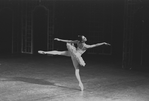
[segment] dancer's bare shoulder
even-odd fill
[[[82,45],[87,49],[91,47],[92,46],[85,43]]]

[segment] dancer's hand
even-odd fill
[[[105,45],[111,45],[108,43],[104,42]]]
[[[61,40],[58,38],[54,38],[54,40],[59,41]]]

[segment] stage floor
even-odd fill
[[[74,74],[74,69],[70,57],[54,56],[34,56],[28,55],[30,56],[10,56],[4,57],[4,56],[0,58],[0,101],[149,101],[149,76],[147,73],[143,73],[136,71],[125,70],[121,68],[121,65],[115,61],[100,58],[88,57],[83,58],[86,62],[86,67],[80,67],[80,74],[85,88],[83,92],[81,92]]]

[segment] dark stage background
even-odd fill
[[[125,40],[123,39],[124,31],[124,25],[125,19],[124,21],[125,7],[125,0],[1,0],[0,3],[0,53],[2,54],[6,53],[7,54],[24,54],[22,53],[37,54],[37,50],[50,50],[54,49],[61,50],[65,50],[66,48],[64,43],[52,41],[54,37],[57,37],[65,39],[76,39],[77,35],[85,35],[88,39],[88,44],[91,44],[105,41],[111,44],[111,47],[103,46],[87,51],[85,55],[90,54],[107,56],[112,59],[116,59],[122,62],[123,56],[123,43]],[[133,39],[132,41],[133,45],[132,64],[136,66],[142,66],[143,68],[147,68],[149,60],[148,58],[149,54],[148,52],[149,48],[148,33],[148,27],[149,19],[148,8],[149,10],[148,4],[149,4],[147,0],[136,0],[135,4],[136,10],[134,13]]]

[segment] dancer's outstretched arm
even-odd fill
[[[94,44],[92,45],[87,45],[86,43],[86,48],[92,48],[97,47],[103,45],[111,45],[109,43],[103,42],[101,43]]]
[[[55,40],[68,43],[77,43],[79,41],[77,40],[67,40],[56,38],[53,39]]]

